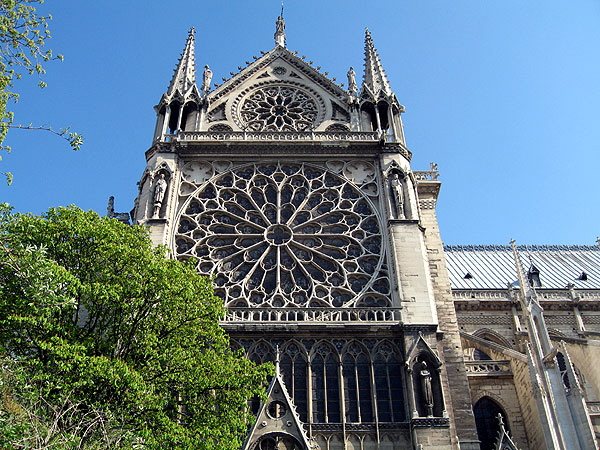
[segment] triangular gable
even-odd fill
[[[407,354],[406,360],[408,364],[412,364],[417,357],[422,353],[425,353],[431,356],[432,361],[436,367],[440,367],[443,364],[441,360],[425,340],[423,336],[422,332],[419,332],[418,338],[413,344]]]
[[[334,97],[342,101],[348,96],[347,92],[342,88],[297,55],[286,48],[281,47],[277,47],[258,58],[253,62],[247,61],[247,67],[243,68],[239,66],[240,71],[222,84],[209,94],[209,101],[214,103],[238,88],[246,81],[254,77],[257,72],[263,73],[265,69],[278,59],[287,63],[295,70],[289,76],[296,78],[304,79],[317,85]]]
[[[289,448],[300,448],[304,450],[316,450],[320,447],[312,440],[307,437],[294,404],[290,397],[277,367],[276,374],[271,381],[267,393],[267,400],[260,405],[256,420],[241,450],[253,450],[264,440],[271,439],[288,443],[292,442],[297,446]]]

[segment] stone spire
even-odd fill
[[[195,69],[195,56],[194,52],[195,42],[195,29],[192,27],[189,32],[185,47],[179,60],[169,87],[167,92],[167,96],[171,97],[178,91],[185,96],[191,88],[195,86],[195,80],[196,76]]]
[[[283,47],[285,48],[285,42],[286,38],[285,31],[285,22],[283,16],[283,1],[282,4],[281,15],[277,18],[276,25],[276,30],[274,36],[276,46]]]
[[[392,91],[384,71],[378,54],[374,46],[370,31],[367,28],[365,32],[365,59],[363,80],[362,87],[362,91],[368,90],[372,96],[377,98],[383,93],[385,97],[392,95]]]

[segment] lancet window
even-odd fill
[[[280,370],[287,390],[302,421],[314,423],[397,423],[406,421],[406,411],[402,360],[398,350],[390,341],[384,339],[365,346],[355,340],[330,342],[320,342],[315,345],[314,341],[302,340],[280,343]],[[249,357],[256,362],[274,361],[274,347],[267,342],[261,341],[254,344],[247,342],[241,345],[249,349]],[[253,411],[257,411],[258,405],[253,405]]]
[[[308,400],[308,366],[306,357],[297,344],[291,343],[285,347],[282,353],[280,365],[286,387],[297,408],[301,421],[307,422]]]
[[[312,375],[313,393],[312,391],[313,422],[320,423],[330,422],[337,423],[341,422],[340,408],[339,360],[333,349],[328,345],[322,344],[317,350],[311,364],[312,370]]]

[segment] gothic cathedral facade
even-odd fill
[[[275,46],[220,85],[213,85],[211,68],[204,66],[200,88],[196,83],[194,33],[192,29],[169,87],[156,107],[157,123],[131,219],[149,227],[154,243],[167,245],[176,259],[193,261],[200,273],[214,278],[216,294],[222,298],[228,311],[222,322],[233,343],[256,362],[274,361],[278,370],[269,387],[267,403],[251,405],[258,416],[243,447],[249,449],[480,449],[480,439],[472,402],[474,350],[508,361],[507,353],[527,365],[527,355],[544,365],[534,351],[522,353],[485,337],[465,333],[457,306],[435,212],[440,183],[435,165],[423,172],[411,169],[411,152],[405,145],[401,115],[404,110],[391,89],[368,29],[365,36],[364,67],[360,88],[353,68],[349,69],[345,88],[285,47],[285,25],[281,16],[276,23]],[[499,419],[509,423],[494,426],[494,445],[501,440],[510,448],[533,449],[550,434],[541,424],[539,441],[529,439],[527,419],[507,417],[505,405]],[[533,290],[511,293],[528,304],[507,303],[533,324],[541,315]],[[547,448],[594,448],[593,425],[584,408],[571,407],[573,420],[586,420],[588,434],[579,439],[579,447],[551,446]],[[550,352],[553,347],[540,330],[537,346]]]

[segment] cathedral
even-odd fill
[[[498,449],[597,449],[600,423],[600,246],[443,246],[436,216],[436,204],[441,185],[435,163],[426,170],[413,170],[401,119],[404,109],[391,88],[369,30],[364,35],[364,70],[348,69],[345,87],[287,48],[284,18],[277,18],[273,48],[246,64],[221,84],[213,84],[211,67],[203,62],[196,83],[195,36],[192,28],[169,86],[156,107],[157,120],[131,219],[148,227],[154,243],[167,245],[175,259],[192,261],[200,273],[214,278],[215,291],[227,307],[222,322],[233,344],[255,362],[274,362],[276,371],[267,389],[268,400],[250,402],[257,421],[249,428],[243,450]]]

